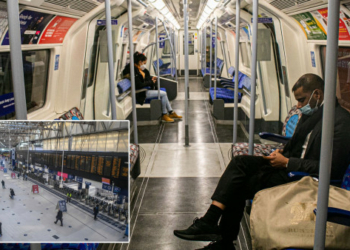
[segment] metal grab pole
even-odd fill
[[[185,43],[184,41],[185,51],[185,146],[189,146],[189,136],[188,117],[188,110],[189,82],[189,61],[188,42],[188,21],[187,4],[187,0],[183,0],[184,12],[184,31]]]
[[[27,120],[27,109],[25,91],[25,87],[23,67],[23,61],[21,45],[21,38],[19,16],[19,5],[18,0],[7,1],[7,5],[8,17],[10,50],[13,85],[15,106],[16,120]]]
[[[109,99],[111,106],[112,120],[116,120],[117,119],[116,114],[116,102],[115,92],[114,71],[114,63],[112,35],[111,15],[111,11],[110,0],[105,0],[105,10],[106,20],[107,40],[108,59],[109,79],[110,92]]]
[[[175,54],[174,56],[174,48],[173,47],[171,38],[169,33],[166,27],[164,22],[162,21],[164,28],[166,32],[167,36],[168,37],[171,48],[172,54],[174,59]],[[173,60],[170,61],[173,62]]]
[[[203,78],[206,73],[206,46],[207,30],[207,26],[205,26],[204,31],[204,54],[203,52],[204,56],[204,59],[203,66],[204,71]]]
[[[316,250],[325,249],[326,230],[327,220],[327,215],[329,195],[330,175],[332,164],[333,141],[334,133],[334,122],[335,112],[336,92],[337,72],[338,53],[339,23],[340,0],[335,0],[328,4],[328,20],[327,37],[325,83],[323,115],[320,164],[319,177],[319,183],[317,205],[317,210],[315,231],[314,248]]]
[[[215,17],[215,44],[214,42],[215,46],[215,52],[214,50],[215,56],[215,64],[214,71],[215,71],[214,75],[215,79],[214,80],[214,100],[216,100],[217,82],[217,53],[218,41],[217,37],[218,39],[218,30],[217,17]]]
[[[255,118],[255,107],[256,85],[256,80],[257,58],[257,49],[258,27],[258,8],[259,0],[253,0],[253,35],[252,56],[251,77],[251,88],[250,109],[249,134],[249,155],[253,155],[254,143],[254,138]],[[239,84],[236,81],[235,85]]]
[[[158,39],[159,41],[158,36],[158,17],[156,17],[156,22],[155,20],[156,25],[155,28],[155,32],[156,48],[155,46],[156,51],[156,55],[157,61],[156,60],[157,72],[157,78],[158,94],[158,100],[160,100],[160,77],[159,60],[159,52]]]
[[[212,29],[212,22],[210,22],[210,77],[209,82],[210,80],[210,85],[209,85],[211,89],[212,85],[211,85],[212,83],[212,47],[213,43],[212,40],[213,42]]]
[[[63,137],[62,150],[62,166],[61,168],[62,176],[63,178],[64,168],[64,147],[65,139],[65,135],[64,131],[65,123],[62,123],[62,133]]]
[[[133,116],[134,136],[134,142],[137,146],[138,144],[138,134],[137,123],[136,104],[135,77],[134,60],[133,56],[134,52],[133,49],[132,28],[132,9],[131,0],[128,0],[128,18],[129,38],[129,45],[130,65],[130,75],[131,83],[132,103]]]
[[[175,32],[175,28],[174,31],[174,49],[175,55],[174,59],[175,67],[175,80],[178,81],[177,66],[177,37]]]
[[[240,30],[240,0],[236,0],[236,31],[235,52],[235,76],[234,97],[234,112],[233,116],[234,116],[233,137],[233,143],[234,145],[237,141],[238,120],[238,88],[239,68],[239,50]]]

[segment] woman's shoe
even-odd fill
[[[169,113],[169,117],[173,119],[182,119],[182,116],[177,115],[174,111],[170,114]]]
[[[174,121],[174,120],[170,118],[167,114],[166,114],[162,116],[162,121],[165,122],[173,123]]]

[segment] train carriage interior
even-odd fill
[[[300,77],[306,74],[314,74],[325,80],[325,97],[329,86],[335,90],[334,97],[342,108],[350,113],[350,0],[0,0],[0,120],[130,120],[130,226],[128,230],[131,243],[113,243],[64,245],[62,249],[145,250],[215,249],[205,247],[208,242],[182,240],[174,236],[174,229],[188,227],[194,218],[202,216],[212,202],[210,198],[226,168],[233,158],[240,155],[268,156],[274,149],[281,149],[292,138],[298,123],[303,117],[293,87]],[[252,233],[250,212],[254,207],[248,199],[234,244],[236,249],[259,249]],[[137,87],[140,66],[132,67],[137,52],[147,58],[144,67],[153,79],[154,96],[148,97],[153,87]],[[4,249],[54,249],[61,244],[53,241],[51,245],[43,244],[3,244]],[[337,27],[331,27],[333,14],[339,14]],[[275,249],[302,249],[297,244]],[[343,188],[347,185],[348,172],[344,175]],[[344,226],[344,232],[350,233],[349,227]],[[17,31],[18,42],[13,41]],[[139,100],[144,93],[147,99]],[[182,119],[171,119],[176,115]],[[336,120],[331,114],[329,120]],[[7,228],[3,225],[3,235]]]

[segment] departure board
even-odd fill
[[[62,157],[61,153],[58,157],[57,167],[58,166],[62,166]]]
[[[70,168],[73,169],[74,169],[75,163],[75,155],[71,155],[71,159]]]
[[[90,172],[91,164],[91,156],[87,155],[89,156],[86,156],[86,160],[85,169],[86,172]]]
[[[81,171],[85,171],[85,168],[86,156],[82,155],[80,158],[80,169]]]
[[[64,155],[64,158],[63,165],[65,169],[67,166],[67,155]]]
[[[104,159],[105,157],[103,156],[99,156],[98,158],[97,173],[97,174],[102,175],[103,175]]]
[[[67,155],[66,158],[67,156],[67,165],[66,165],[68,169],[70,169],[71,155]]]
[[[75,162],[75,170],[79,170],[80,159],[80,155],[76,155]]]
[[[105,159],[105,164],[103,174],[104,176],[108,176],[108,178],[111,174],[111,170],[113,157],[111,156],[106,156]]]
[[[115,156],[113,159],[112,172],[112,177],[115,178],[119,178],[120,172],[120,168],[121,160],[120,158]]]
[[[91,167],[91,171],[89,171],[93,174],[95,174],[97,169],[97,156],[93,155],[92,154]]]

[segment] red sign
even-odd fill
[[[40,39],[39,44],[50,44],[63,43],[65,37],[67,33],[71,27],[77,20],[78,19],[73,18],[58,16],[53,19],[45,30]]]
[[[350,40],[350,37],[347,24],[350,24],[348,18],[346,18],[346,17],[342,11],[340,11],[339,28],[339,40]],[[324,17],[324,21],[327,25],[328,19],[328,8],[324,8],[317,11],[322,15],[323,19]]]
[[[32,191],[34,194],[38,194],[39,193],[39,189],[38,185],[32,185]]]
[[[64,179],[68,178],[68,174],[67,173],[57,172],[58,177],[59,176],[63,176],[63,180]]]
[[[110,184],[110,179],[106,178],[102,178],[102,183]]]
[[[16,174],[15,173],[11,173],[11,178],[16,179]]]
[[[3,165],[2,167],[1,165],[0,170],[3,171],[4,169]]]

